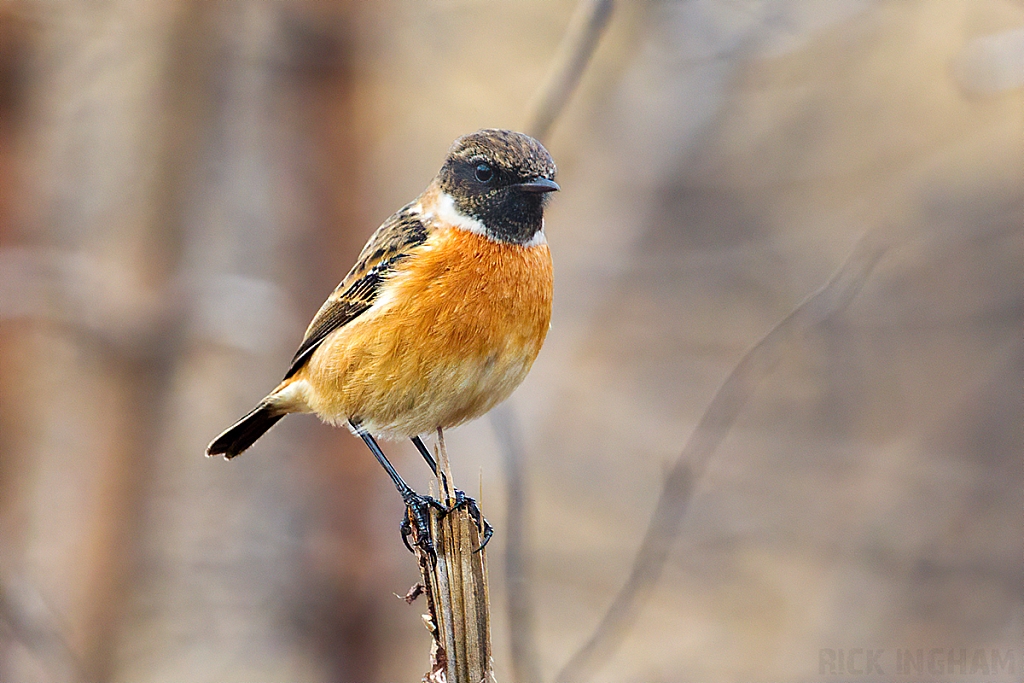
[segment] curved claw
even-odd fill
[[[415,550],[409,542],[409,537],[413,534],[412,527],[409,521],[407,513],[400,526],[400,530],[403,543],[410,553],[415,553]]]
[[[476,524],[477,528],[483,539],[479,547],[472,551],[475,553],[480,552],[488,543],[493,535],[493,528],[487,520],[483,517],[478,505],[474,499],[466,495],[462,490],[455,489],[455,503],[448,511],[465,508]]]
[[[400,528],[403,542],[409,551],[415,553],[414,545],[429,555],[432,559],[436,560],[436,554],[431,537],[429,517],[429,508],[433,507],[442,514],[447,514],[447,509],[432,497],[411,492],[403,497],[407,510]],[[411,535],[414,539],[414,544],[408,543]]]
[[[488,544],[494,532],[493,528],[485,518],[481,518],[483,522],[483,539],[479,547],[473,553],[480,552]]]

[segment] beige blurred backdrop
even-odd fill
[[[884,649],[879,680],[896,676],[896,649],[999,650],[1016,668],[956,680],[1024,681],[1024,3],[1017,0],[640,0],[620,3],[579,88],[546,142],[560,168],[546,228],[557,268],[555,314],[548,341],[530,377],[510,401],[521,426],[525,462],[527,559],[540,673],[549,682],[592,631],[626,577],[668,470],[719,386],[748,349],[831,276],[865,233],[891,245],[847,309],[787,341],[783,357],[756,388],[702,478],[654,590],[594,681],[841,681],[821,668],[823,650]],[[401,502],[361,442],[306,415],[288,419],[232,463],[202,457],[204,445],[277,382],[311,317],[376,225],[427,185],[454,137],[484,127],[521,127],[573,11],[573,0],[436,0],[236,2],[108,0],[0,3],[0,681],[413,681],[427,669],[429,641],[418,605],[397,600],[419,577],[415,562],[399,542]],[[447,437],[457,482],[480,499],[497,532],[489,551],[497,680],[512,681],[504,568],[506,481],[494,429],[484,418]],[[405,443],[384,445],[415,487],[427,488],[426,468]]]

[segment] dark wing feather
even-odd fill
[[[352,321],[371,307],[378,296],[382,286],[394,272],[395,266],[408,256],[412,249],[424,243],[428,235],[427,227],[421,220],[419,214],[412,211],[412,202],[387,220],[371,237],[363,249],[355,265],[323,305],[309,326],[302,342],[295,354],[285,379],[292,377],[306,362],[315,349],[333,332]]]

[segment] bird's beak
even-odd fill
[[[553,181],[543,177],[540,177],[525,183],[518,184],[517,187],[526,192],[533,193],[546,193],[560,190],[559,185]]]

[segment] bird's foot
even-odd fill
[[[433,508],[439,511],[442,515],[447,514],[448,509],[432,497],[418,494],[411,490],[402,496],[406,506],[406,512],[400,528],[403,542],[410,552],[415,553],[414,545],[419,548],[436,561],[436,555],[432,540],[430,528],[430,509]],[[414,543],[408,542],[411,536]]]
[[[459,489],[455,489],[454,497],[455,501],[453,505],[448,509],[449,512],[459,509],[465,509],[474,521],[482,538],[480,545],[474,552],[480,552],[487,544],[493,535],[493,528],[482,514],[475,500],[467,495]]]

